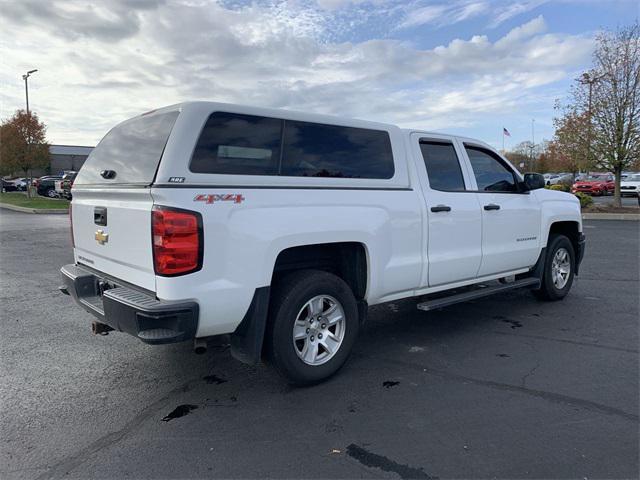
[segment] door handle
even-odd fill
[[[494,204],[489,204],[484,206],[484,210],[498,210],[500,209],[500,205]]]
[[[96,225],[103,226],[107,226],[107,208],[105,207],[95,207],[94,210],[94,222]]]
[[[451,207],[446,205],[436,205],[438,206],[431,207],[430,211],[431,210],[433,212],[447,212],[451,211]]]

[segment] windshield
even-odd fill
[[[623,180],[627,181],[640,182],[640,174],[634,174],[628,176]]]
[[[179,112],[173,111],[165,113],[138,117],[117,126],[111,130],[107,134],[93,150],[80,170],[74,185],[87,184],[109,185],[114,184],[138,184],[149,185],[153,180],[165,146]],[[100,173],[106,170],[113,171],[115,175],[105,179]]]
[[[590,175],[585,177],[581,180],[586,181],[598,181],[602,182],[610,180],[609,179],[609,178],[605,176]]]

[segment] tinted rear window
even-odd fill
[[[277,119],[246,115],[219,112],[211,115],[207,121],[195,148],[190,165],[190,170],[195,173],[239,174],[248,175],[277,175],[280,158],[280,150],[282,121]]]
[[[394,173],[394,166],[390,140],[387,132],[366,129],[292,121],[286,121],[283,145],[282,175],[294,176],[360,178],[381,179],[391,178]]]
[[[166,113],[139,117],[115,127],[105,136],[91,153],[78,174],[74,184],[150,184],[153,180],[165,146],[179,113],[178,110]],[[111,179],[104,179],[100,173],[105,170],[111,170],[115,172],[115,177]]]
[[[194,150],[190,166],[191,171],[197,173],[222,174],[368,178],[372,179],[391,178],[394,173],[394,163],[388,132],[355,128],[220,112],[216,112],[209,117]]]

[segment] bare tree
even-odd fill
[[[614,32],[605,32],[598,36],[596,49],[594,53],[594,69],[588,75],[592,81],[580,83],[574,93],[575,102],[582,106],[582,111],[586,112],[593,132],[592,145],[595,161],[602,167],[615,173],[615,206],[621,206],[620,189],[621,172],[635,163],[640,155],[640,26],[637,22],[633,25]]]

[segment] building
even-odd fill
[[[51,174],[56,174],[66,170],[78,171],[83,164],[94,147],[82,146],[56,145],[50,145],[49,149],[50,155],[50,170]]]

